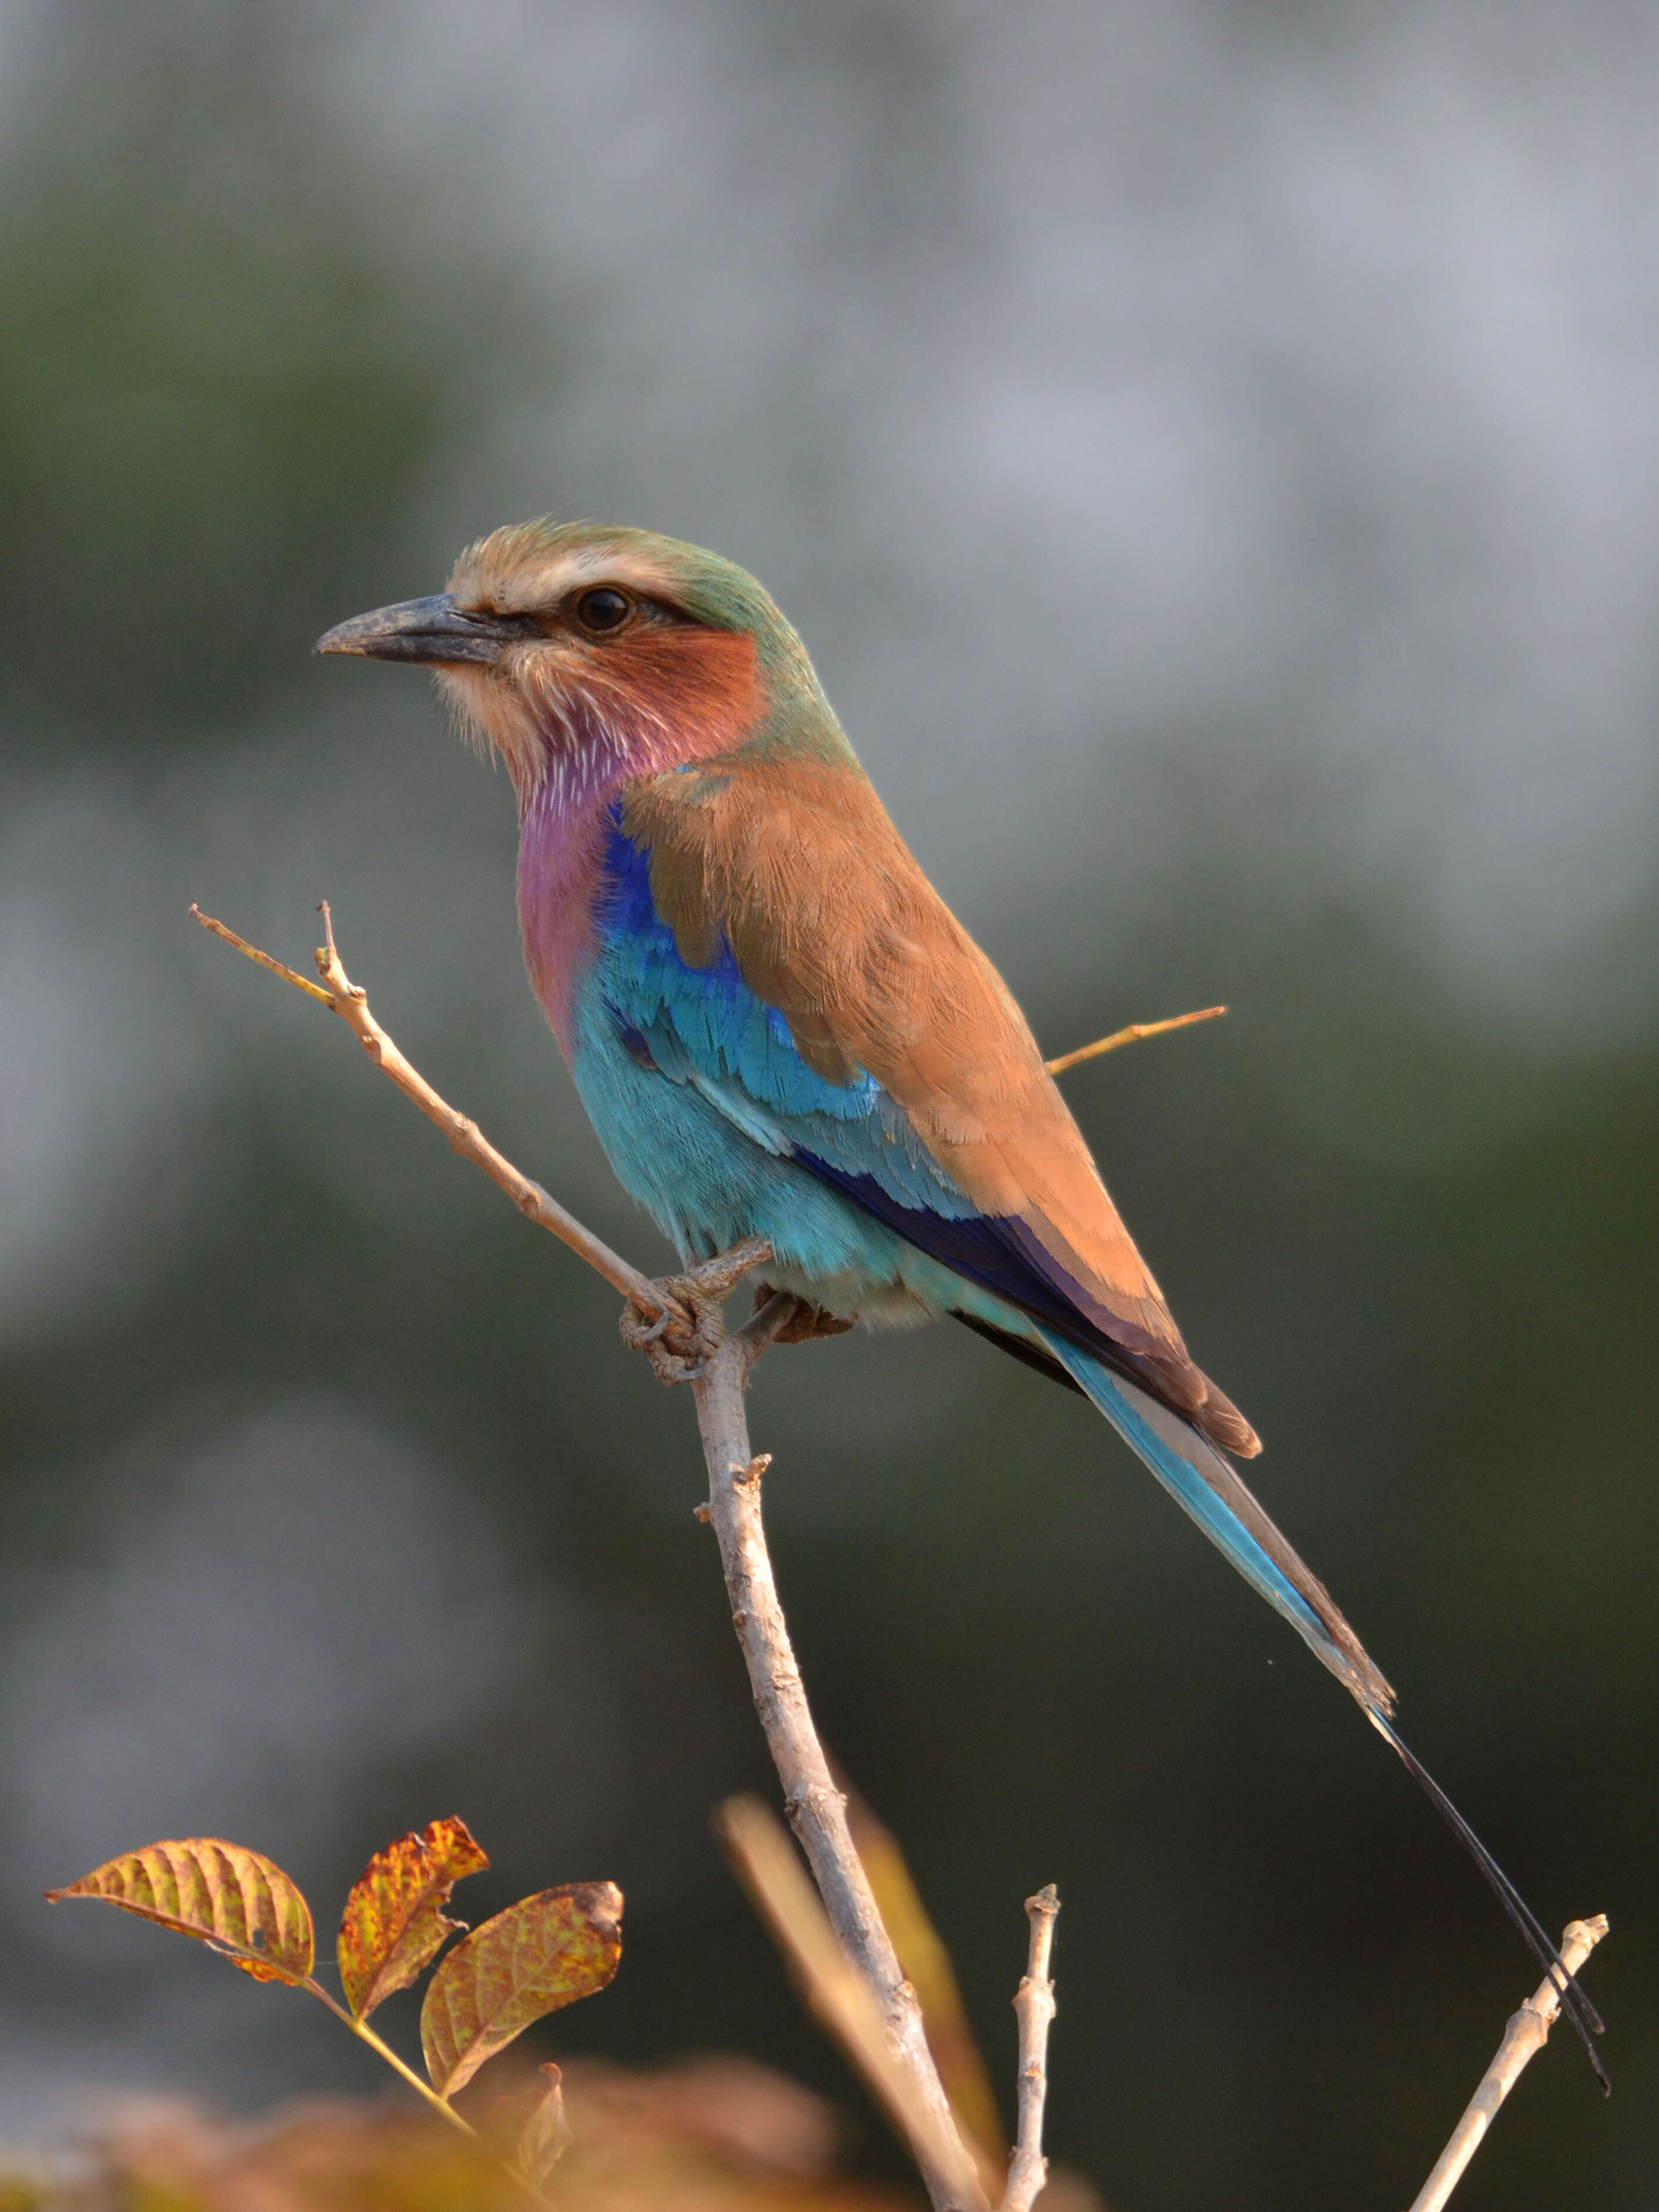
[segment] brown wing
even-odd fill
[[[1156,1281],[1124,1226],[1012,994],[927,879],[857,763],[743,752],[635,786],[624,800],[624,830],[649,851],[653,900],[689,965],[710,965],[724,934],[748,987],[785,1017],[802,1058],[829,1082],[851,1083],[867,1072],[902,1109],[935,1159],[983,1213],[1021,1225],[1027,1249],[1087,1329],[1158,1397],[1226,1449],[1249,1456],[1260,1448],[1249,1425],[1192,1363]]]

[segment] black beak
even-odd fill
[[[490,664],[498,660],[510,644],[542,633],[531,617],[465,611],[446,592],[390,605],[356,617],[336,626],[319,639],[313,651],[319,654],[341,654],[433,665]]]

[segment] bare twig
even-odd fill
[[[1025,1901],[1030,1929],[1028,1966],[1014,2002],[1019,2032],[1018,2141],[1003,2186],[1000,2164],[957,2123],[958,2135],[947,2140],[939,2131],[933,2110],[919,2100],[911,2071],[896,2063],[866,1978],[854,1972],[783,1831],[769,1810],[752,1796],[726,1800],[715,1821],[742,1882],[789,1961],[807,2003],[861,2073],[925,2167],[929,2157],[969,2178],[957,2166],[964,2140],[973,2147],[980,2188],[988,2200],[1000,2192],[997,2212],[1029,2212],[1045,2183],[1048,2166],[1042,2149],[1048,2035],[1056,2008],[1049,1963],[1060,1899],[1053,1884]],[[757,1486],[765,1462],[755,1462],[744,1479]]]
[[[927,2039],[959,2131],[975,2151],[990,2196],[1000,2197],[1008,2170],[1009,2148],[991,2079],[969,2021],[949,1952],[933,1924],[896,1839],[831,1758],[832,1774],[847,1796],[849,1830],[904,1972],[916,1990]]]
[[[928,2118],[927,2132],[911,2142],[935,2206],[982,2206],[971,2160],[963,2149],[928,2047],[916,1993],[903,1975],[849,1831],[844,1795],[836,1787],[811,1715],[773,1577],[761,1513],[761,1479],[769,1461],[751,1456],[744,1400],[748,1371],[757,1354],[755,1337],[740,1331],[724,1339],[692,1386],[710,1484],[708,1513],[719,1542],[732,1615],[761,1723],[784,1789],[787,1812],[807,1858],[836,1939],[872,1987],[885,2037]],[[755,1320],[765,1322],[770,1303]]]
[[[626,1261],[495,1150],[471,1120],[449,1106],[415,1069],[369,1012],[365,992],[349,982],[335,945],[327,902],[319,908],[325,919],[326,943],[313,957],[326,988],[321,988],[249,943],[193,904],[189,911],[203,926],[256,963],[330,1008],[347,1022],[368,1056],[444,1134],[456,1153],[472,1161],[503,1190],[520,1212],[567,1244],[635,1305],[648,1314],[667,1313],[687,1326],[692,1318],[652,1280]]]
[[[1024,1903],[1030,1925],[1028,1966],[1014,2001],[1018,2032],[1019,2069],[1017,2142],[1000,2212],[1029,2212],[1047,2179],[1048,2162],[1042,2152],[1042,2128],[1047,2091],[1047,2050],[1049,2028],[1056,2010],[1054,1986],[1048,1972],[1054,1924],[1060,1904],[1054,1886],[1050,1883]]]
[[[1553,1974],[1509,2021],[1500,2047],[1425,2184],[1411,2208],[1411,2212],[1441,2212],[1523,2068],[1544,2045],[1559,2008],[1560,1978]],[[1587,1921],[1575,1920],[1564,1930],[1559,1961],[1568,1975],[1577,1974],[1596,1944],[1609,1932],[1606,1915],[1598,1915]]]
[[[1074,1066],[1126,1045],[1224,1015],[1228,1010],[1225,1006],[1215,1006],[1152,1023],[1131,1024],[1081,1048],[1046,1061],[1047,1072],[1056,1076]]]
[[[797,1301],[779,1292],[738,1332],[720,1330],[692,1386],[710,1485],[706,1516],[716,1529],[737,1630],[762,1724],[784,1789],[786,1802],[840,1944],[870,1985],[891,2061],[906,2078],[918,2122],[911,2141],[937,2212],[985,2212],[986,2200],[959,2139],[927,2042],[915,1994],[903,1976],[848,1828],[845,1808],[815,1731],[775,1589],[760,1515],[760,1477],[769,1462],[750,1454],[744,1407],[747,1376],[760,1352],[790,1320]],[[192,907],[203,926],[343,1018],[373,1060],[447,1137],[453,1149],[484,1170],[526,1216],[556,1235],[642,1313],[665,1315],[694,1333],[701,1318],[616,1254],[503,1157],[414,1069],[369,1012],[365,992],[351,983],[340,961],[325,903],[326,944],[314,955],[323,991]],[[732,1255],[714,1287],[723,1295],[741,1272],[765,1261],[770,1248],[760,1241]]]
[[[720,1809],[715,1824],[740,1879],[793,1968],[804,1998],[829,2033],[835,2037],[906,2141],[924,2172],[932,2167],[952,2176],[957,2197],[985,2202],[985,2185],[996,2179],[991,2173],[978,2175],[954,2130],[942,2127],[933,2104],[919,2094],[915,2074],[896,2055],[869,1979],[854,1970],[784,1830],[767,1807],[750,1796],[729,1799]]]

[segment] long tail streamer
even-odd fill
[[[1228,1462],[1182,1419],[1046,1328],[1040,1332],[1051,1353],[1238,1571],[1296,1628],[1326,1667],[1342,1682],[1462,1842],[1546,1974],[1559,1990],[1561,2005],[1584,2046],[1604,2093],[1611,2091],[1608,2077],[1591,2039],[1603,2031],[1595,2008],[1520,1893],[1441,1787],[1418,1760],[1391,1725],[1392,1692],[1328,1594],[1290,1546]]]
[[[1401,1739],[1389,1720],[1373,1708],[1366,1707],[1368,1717],[1425,1792],[1430,1800],[1465,1847],[1546,1974],[1559,1990],[1562,2007],[1584,2047],[1605,2095],[1611,2093],[1611,2081],[1591,2038],[1603,2033],[1603,2023],[1595,2006],[1574,1975],[1566,1969],[1555,1946],[1515,1887],[1451,1801]]]

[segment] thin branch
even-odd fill
[[[763,1732],[782,1784],[788,1818],[805,1854],[836,1939],[871,1986],[888,2043],[928,2118],[926,2133],[911,2144],[935,2207],[983,2208],[985,2200],[959,2139],[927,2043],[915,1991],[904,1977],[849,1831],[844,1795],[836,1787],[811,1714],[774,1581],[761,1516],[761,1482],[769,1459],[751,1455],[744,1401],[748,1373],[757,1351],[741,1331],[723,1340],[692,1385],[710,1484],[707,1513],[719,1542],[732,1616]]]
[[[954,2168],[963,2137],[957,2115],[958,2137],[948,2142],[940,2135],[933,2111],[918,2101],[912,2075],[895,2061],[867,1978],[854,1972],[781,1826],[768,1808],[751,1796],[737,1796],[721,1805],[714,1822],[746,1891],[789,1961],[807,2005],[838,2042],[923,2163],[929,2155]],[[1046,2180],[1048,2163],[1042,2152],[1048,2037],[1056,2008],[1049,1964],[1060,1899],[1052,1883],[1025,1902],[1030,1928],[1028,1967],[1014,2001],[1019,2040],[1018,2139],[996,2212],[1030,2212]],[[1000,2187],[1001,2162],[975,2146],[979,2185],[988,2199]],[[744,1481],[757,1486],[768,1462],[762,1459],[745,1471]]]
[[[332,1011],[338,1011],[334,995],[264,951],[248,942],[216,918],[204,915],[194,902],[188,911],[206,929],[252,961],[306,994],[328,1006]]]
[[[1048,2033],[1057,2006],[1048,1968],[1060,1900],[1054,1886],[1050,1884],[1024,1902],[1030,1927],[1028,1967],[1014,2001],[1018,2032],[1019,2060],[1017,2142],[1000,2212],[1029,2212],[1047,2179],[1048,2162],[1042,2152],[1042,2129],[1048,2084],[1046,2069]]]
[[[1223,1016],[1229,1011],[1225,1006],[1215,1006],[1152,1023],[1131,1024],[1085,1046],[1046,1061],[1048,1072],[1055,1077],[1074,1066],[1128,1044]]]
[[[996,2177],[976,2174],[955,2132],[940,2128],[935,2109],[918,2094],[915,2076],[893,2051],[870,1981],[853,1966],[783,1828],[767,1807],[750,1796],[728,1799],[716,1815],[716,1826],[742,1883],[791,1966],[805,2002],[843,2050],[909,2146],[920,2166],[952,2172],[962,2197],[983,2197],[981,2185]]]
[[[709,1481],[709,1504],[699,1511],[716,1529],[733,1618],[762,1724],[784,1790],[787,1808],[845,1954],[868,1980],[892,2059],[909,2081],[921,2139],[912,2142],[936,2212],[986,2212],[986,2199],[959,2139],[927,2045],[915,1993],[903,1976],[848,1830],[844,1799],[836,1788],[813,1724],[777,1596],[760,1516],[760,1477],[769,1462],[751,1455],[744,1402],[749,1372],[763,1347],[791,1318],[796,1301],[778,1293],[743,1328],[727,1334],[713,1312],[713,1345],[692,1383]],[[489,1146],[472,1121],[455,1110],[413,1068],[369,1012],[365,992],[351,984],[340,961],[325,903],[326,943],[315,955],[323,992],[193,908],[198,921],[258,963],[326,1004],[349,1024],[369,1057],[446,1135],[454,1150],[488,1174],[527,1218],[549,1229],[644,1314],[670,1315],[695,1336],[710,1314],[688,1314],[680,1300],[632,1267]],[[699,1272],[722,1297],[744,1269],[764,1262],[770,1248],[758,1241]]]
[[[1499,2049],[1430,2176],[1411,2208],[1411,2212],[1441,2212],[1522,2069],[1544,2045],[1559,2009],[1559,1976],[1551,1976],[1510,2020]],[[1598,1915],[1587,1921],[1575,1920],[1564,1931],[1559,1957],[1567,1975],[1576,1975],[1596,1944],[1609,1932],[1606,1915]]]
[[[250,944],[193,904],[189,911],[203,926],[256,963],[326,1006],[347,1022],[368,1055],[446,1136],[453,1150],[479,1167],[508,1197],[521,1213],[562,1241],[633,1304],[649,1315],[667,1313],[689,1327],[691,1317],[652,1280],[626,1261],[495,1150],[471,1120],[448,1105],[414,1068],[370,1012],[364,990],[351,984],[335,948],[329,908],[322,904],[327,942],[313,957],[326,988],[322,988]]]
[[[1006,2179],[1010,2153],[994,2090],[967,2014],[949,1951],[933,1925],[898,1842],[832,1758],[832,1774],[847,1796],[849,1830],[904,1972],[916,1990],[927,2041],[960,2132],[975,2150],[990,2197],[1000,2198]]]

